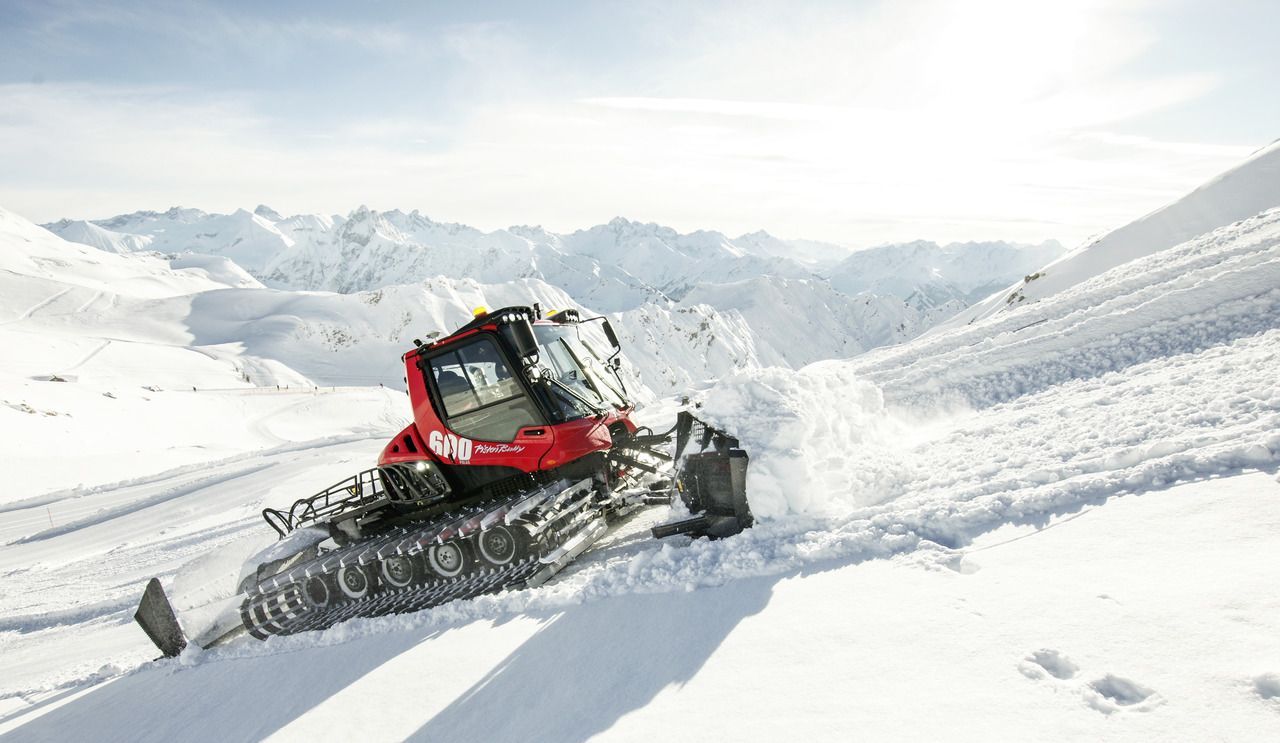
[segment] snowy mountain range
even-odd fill
[[[900,297],[917,306],[939,306],[948,302],[967,305],[984,298],[1006,284],[1005,277],[1028,273],[1061,256],[1065,251],[1059,242],[1048,241],[1035,245],[1025,245],[1002,242],[978,242],[954,243],[943,246],[927,241],[917,241],[911,243],[887,245],[852,253],[826,273],[833,287],[847,294],[870,293]]]
[[[265,205],[228,214],[211,214],[195,209],[174,208],[164,212],[139,212],[91,222],[64,220],[45,226],[66,239],[118,253],[154,251],[186,263],[206,255],[231,261],[266,286],[282,290],[328,291],[349,294],[426,282],[445,293],[449,280],[496,284],[522,278],[555,287],[567,296],[556,301],[614,314],[628,341],[640,341],[635,351],[655,389],[668,390],[739,368],[775,364],[795,367],[821,358],[843,357],[913,337],[966,306],[982,289],[1002,285],[1063,251],[1055,242],[1033,247],[989,242],[941,247],[928,243],[886,246],[859,253],[813,241],[787,241],[759,231],[733,239],[711,230],[682,234],[665,227],[621,219],[562,236],[537,227],[514,227],[487,233],[464,225],[436,222],[418,212],[378,212],[362,206],[346,216],[302,215],[283,217]],[[368,336],[370,328],[352,328],[348,335],[358,341]]]

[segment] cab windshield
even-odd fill
[[[553,377],[563,385],[594,405],[602,407],[612,406],[625,407],[628,403],[622,391],[606,377],[605,360],[609,355],[600,353],[603,347],[598,340],[583,337],[581,325],[534,325],[534,332],[541,350],[540,360],[552,373]]]

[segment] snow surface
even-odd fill
[[[747,492],[758,524],[730,539],[652,541],[646,528],[670,515],[658,507],[619,527],[553,581],[535,590],[488,596],[403,616],[350,621],[319,633],[238,643],[161,662],[130,616],[147,577],[158,575],[192,624],[232,592],[240,560],[271,542],[257,514],[264,505],[282,505],[368,465],[401,419],[402,393],[387,389],[277,392],[243,383],[243,375],[298,374],[253,345],[254,316],[313,318],[312,295],[227,286],[234,274],[173,266],[146,254],[84,256],[5,215],[10,265],[0,297],[11,370],[0,375],[0,431],[21,485],[0,503],[0,658],[0,735],[17,740],[284,740],[358,737],[370,740],[819,740],[876,739],[1271,740],[1280,729],[1280,562],[1280,356],[1280,213],[1256,212],[1175,245],[1154,246],[1034,302],[896,346],[801,368],[739,368],[734,355],[767,365],[769,334],[736,335],[763,289],[748,276],[733,316],[662,305],[622,331],[658,339],[694,335],[674,351],[707,358],[700,370],[734,369],[698,396],[699,413],[735,432],[751,455]],[[67,414],[85,421],[85,438],[116,439],[115,469],[48,462],[24,437]],[[145,390],[114,337],[165,359],[175,379]],[[367,294],[313,296],[344,317],[382,306],[400,287],[370,305]],[[225,389],[182,393],[164,386],[193,373],[230,381]],[[166,431],[207,450],[163,466]],[[655,426],[670,420],[677,405],[669,395],[641,412]],[[221,430],[199,400],[239,407]],[[174,305],[227,296],[176,324]],[[682,245],[691,254],[725,249],[703,235]],[[34,370],[52,365],[75,379],[47,382]],[[291,351],[305,362],[314,341],[303,339]],[[156,403],[176,415],[145,417]],[[796,311],[817,324],[814,305]]]

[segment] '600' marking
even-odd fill
[[[473,442],[469,439],[457,436],[455,434],[438,431],[430,431],[428,438],[428,448],[438,456],[453,459],[460,462],[465,462],[471,459],[473,448]]]

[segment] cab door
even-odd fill
[[[554,443],[554,432],[531,397],[526,385],[502,352],[493,335],[481,333],[428,357],[424,369],[442,425],[439,429],[423,431],[428,448],[445,462],[459,465],[512,467],[528,473],[537,470],[541,458]]]

